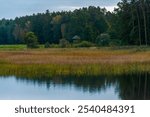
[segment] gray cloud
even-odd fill
[[[107,6],[109,8],[114,8],[111,6],[116,6],[116,4],[121,0],[0,0],[0,18],[15,18],[16,16],[20,16],[29,15],[34,13],[43,12],[48,9],[51,11],[66,10],[74,10],[72,9],[83,7],[92,5],[93,6],[103,6],[101,7]]]

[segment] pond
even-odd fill
[[[65,77],[43,78],[31,78],[19,77],[11,76],[7,77],[1,76],[0,79],[0,99],[8,100],[6,99],[19,100],[50,100],[138,100],[143,100],[150,99],[150,74],[146,73],[142,74],[137,74],[117,76],[112,76],[86,77]]]

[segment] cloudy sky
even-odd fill
[[[78,8],[92,5],[93,6],[97,6],[106,7],[108,10],[112,10],[115,5],[121,0],[0,0],[0,19],[3,18],[8,18],[6,19],[15,18],[17,16],[21,16],[33,14],[33,13],[44,12],[48,9],[51,11],[71,10]]]

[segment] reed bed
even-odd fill
[[[95,48],[73,49],[69,48],[67,49],[43,49],[33,50],[5,51],[0,50],[0,75],[7,76],[7,75],[11,75],[29,77],[43,77],[64,76],[91,76],[106,75],[110,75],[133,74],[141,72],[146,72],[150,73],[150,51],[137,51],[134,49],[123,49],[119,50],[105,49],[104,48],[100,49]]]

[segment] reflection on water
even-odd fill
[[[0,77],[0,99],[94,99],[108,99],[112,100],[117,99],[127,99],[132,100],[139,99],[141,100],[146,99],[150,99],[150,74],[146,73],[144,74],[130,75],[126,75],[111,77],[102,76],[96,77],[88,77],[84,78],[78,77],[59,78],[61,77],[49,78],[19,78],[12,76],[14,77]]]
[[[119,85],[118,84],[117,91],[118,93],[120,98],[122,99],[129,100],[150,100],[150,74],[146,73],[145,74],[129,75],[123,76],[119,79],[118,77],[117,81]]]

